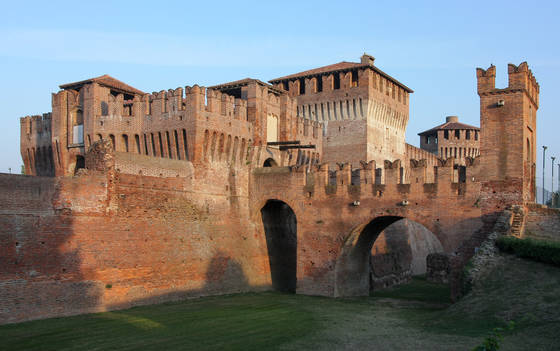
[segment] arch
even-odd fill
[[[209,131],[207,130],[205,130],[203,142],[203,149],[202,147],[203,154],[202,159],[204,160],[208,160],[208,151],[209,135]]]
[[[335,296],[362,296],[367,295],[373,290],[387,287],[408,281],[411,275],[426,274],[426,257],[431,253],[444,251],[441,241],[432,231],[420,223],[404,217],[391,215],[378,217],[366,224],[361,225],[352,230],[342,247],[335,268]]]
[[[184,154],[184,158],[185,160],[189,160],[188,149],[187,138],[187,134],[185,129],[182,129],[183,146]],[[206,135],[205,136],[206,138]]]
[[[272,286],[274,290],[290,293],[295,293],[297,285],[297,219],[295,214],[291,207],[283,201],[272,199],[267,201],[261,209],[261,214],[266,240],[269,259]]]
[[[276,161],[272,158],[268,158],[264,161],[263,166],[264,167],[277,167],[278,165]]]
[[[335,271],[335,297],[346,296],[365,296],[369,295],[370,289],[370,273],[369,259],[373,244],[382,231],[390,225],[402,219],[404,217],[392,216],[382,216],[374,219],[368,223],[356,227],[350,234],[343,245],[341,252],[336,262]]]
[[[134,141],[136,144],[136,152],[140,154],[142,154],[142,148],[140,146],[140,136],[138,134],[134,134]]]
[[[110,134],[109,137],[111,141],[113,150],[114,151],[116,150],[116,146],[115,137],[113,134]]]
[[[85,159],[83,156],[79,155],[77,155],[76,157],[75,172],[73,173],[77,174],[79,170],[85,168]]]
[[[219,137],[218,148],[217,154],[216,157],[218,160],[222,160],[224,156],[223,154],[224,152],[224,138],[225,138],[223,133],[221,133]]]
[[[122,134],[122,139],[124,146],[124,150],[125,152],[129,152],[128,135],[126,134]]]
[[[176,158],[179,160],[181,160],[181,151],[179,145],[178,133],[177,130],[174,130],[174,138],[175,144]]]
[[[166,140],[167,152],[167,157],[171,159],[173,158],[172,152],[170,135],[169,131],[165,131]],[[166,106],[167,106],[167,104],[163,105]],[[167,112],[166,110],[165,112]]]
[[[527,162],[532,162],[532,158],[531,145],[529,138],[527,138],[526,141],[527,154],[526,159],[527,157]]]

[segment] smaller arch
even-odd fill
[[[272,158],[268,158],[264,161],[263,166],[264,167],[278,167],[278,165],[276,161]]]
[[[85,169],[85,159],[83,156],[79,155],[77,155],[76,158],[75,170],[75,174],[77,174],[80,168],[81,169]]]

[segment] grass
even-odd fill
[[[555,350],[560,326],[560,271],[557,267],[519,259],[512,256],[503,256],[503,261],[483,284],[475,284],[471,293],[458,303],[449,305],[448,287],[430,283],[421,277],[414,278],[411,283],[390,290],[377,292],[370,297],[340,299],[273,293],[243,294],[195,299],[180,302],[134,308],[127,310],[37,321],[0,326],[0,349],[5,350],[229,350],[359,350],[363,349],[390,350],[469,350],[483,341],[485,336],[494,328],[504,326],[510,320],[516,320],[516,330],[505,334],[503,350]]]
[[[414,276],[410,283],[394,287],[394,288],[377,291],[371,294],[371,297],[388,298],[417,301],[445,304],[451,304],[449,286],[442,284],[433,283],[427,281],[425,276]]]

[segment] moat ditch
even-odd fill
[[[178,350],[182,349],[211,350],[215,349],[244,350],[276,349],[283,350],[317,349],[322,350],[469,350],[481,343],[493,328],[503,326],[510,320],[516,321],[515,329],[504,334],[502,350],[557,350],[557,335],[560,330],[560,299],[560,270],[556,267],[505,256],[487,280],[475,286],[472,292],[452,306],[449,301],[449,292],[446,286],[427,282],[423,277],[414,277],[410,283],[388,290],[373,293],[370,297],[337,299],[270,292],[229,295],[194,299],[181,302],[139,307],[126,310],[36,321],[0,326],[0,344],[3,350],[137,350]]]

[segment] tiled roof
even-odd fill
[[[468,130],[475,130],[479,131],[480,129],[481,128],[465,124],[458,122],[447,122],[445,123],[425,131],[417,134],[420,135],[431,134],[439,130],[455,130],[459,129]]]
[[[81,88],[85,84],[97,83],[103,86],[111,88],[120,92],[133,94],[144,95],[145,93],[131,86],[108,75],[105,75],[97,77],[77,82],[64,84],[59,86],[62,89],[77,89]]]
[[[268,87],[271,90],[278,93],[286,93],[282,91],[267,83],[257,79],[249,78],[239,80],[230,82],[212,86],[208,87],[208,89],[223,91],[224,90],[228,90],[248,85],[250,83],[255,82],[260,85]]]
[[[367,66],[359,63],[343,61],[342,62],[304,71],[286,76],[270,80],[270,82],[275,82],[289,79],[315,75],[323,73],[335,71],[344,70],[355,68],[362,66],[366,67]]]
[[[365,64],[354,62],[341,61],[342,62],[304,71],[286,76],[270,80],[269,82],[273,84],[286,80],[289,80],[298,78],[302,78],[319,75],[329,72],[346,71],[354,69],[364,68],[368,68],[372,69],[376,72],[399,86],[408,92],[413,94],[413,91],[405,85],[389,75],[384,72],[372,64]]]

